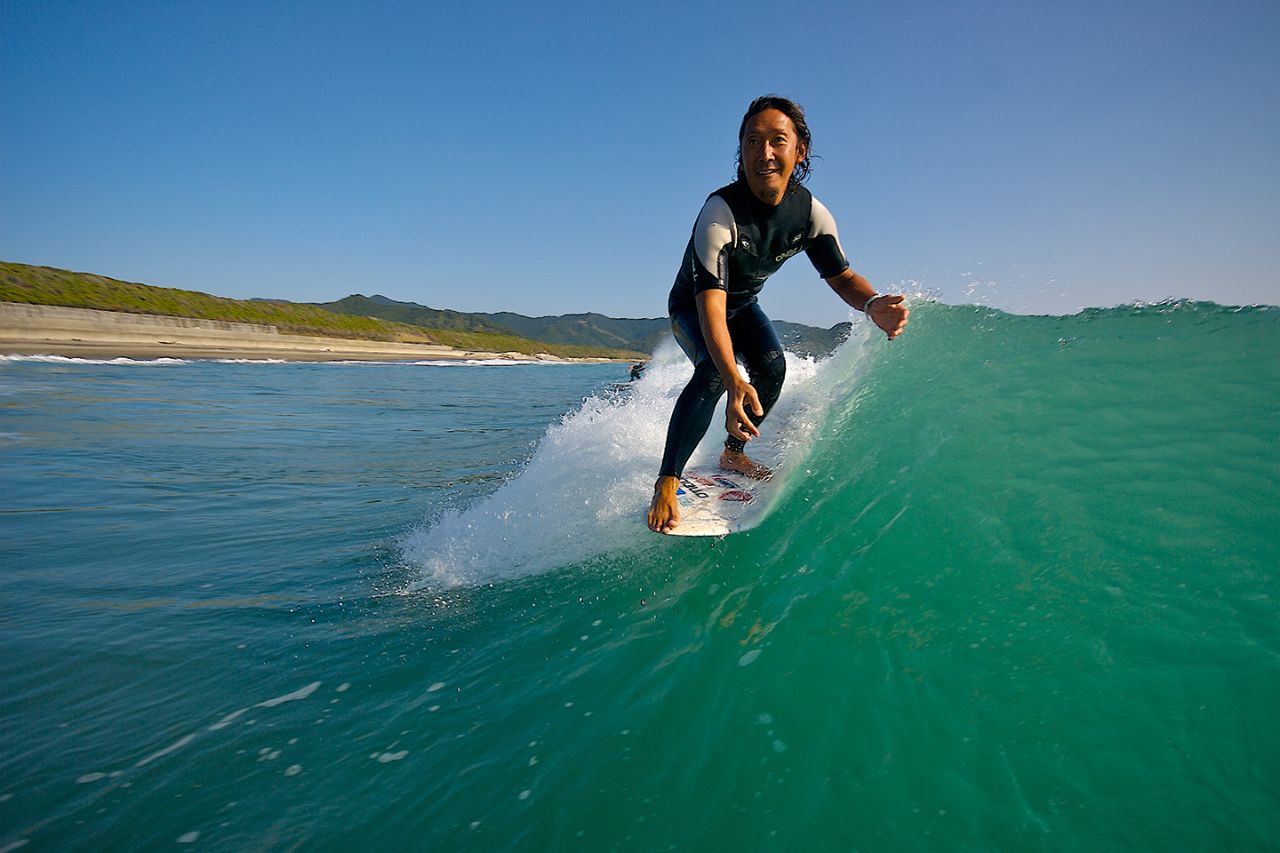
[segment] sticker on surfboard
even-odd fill
[[[711,471],[688,470],[681,479],[677,494],[681,517],[680,524],[668,535],[681,536],[720,536],[751,529],[763,521],[772,503],[779,484],[776,478],[762,481],[716,469]]]

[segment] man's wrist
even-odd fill
[[[877,293],[870,296],[865,302],[862,310],[869,318],[870,316],[871,306],[876,300],[886,295]]]

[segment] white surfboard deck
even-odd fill
[[[780,484],[777,477],[762,481],[716,469],[686,471],[681,480],[677,495],[681,516],[680,524],[668,536],[721,536],[751,529],[761,523],[768,513]]]

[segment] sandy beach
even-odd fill
[[[376,361],[497,359],[590,362],[613,361],[605,358],[563,358],[544,353],[534,355],[463,350],[446,346],[283,334],[274,326],[4,302],[0,302],[0,353],[14,355],[51,355],[88,358],[276,359],[294,361],[324,361],[343,360]]]

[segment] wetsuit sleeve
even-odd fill
[[[840,244],[837,228],[833,217],[825,206],[814,197],[811,202],[809,241],[806,253],[821,277],[828,278],[838,275],[848,269],[849,264]]]
[[[727,290],[726,254],[736,241],[736,226],[732,212],[725,200],[717,195],[712,195],[706,201],[694,227],[690,262],[695,294],[710,289]]]

